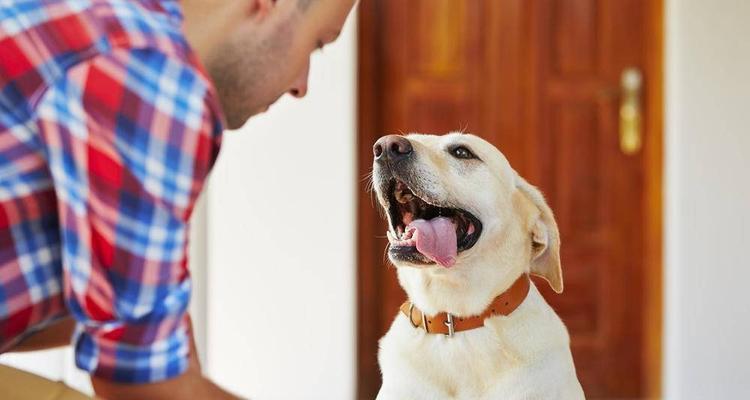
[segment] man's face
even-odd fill
[[[335,40],[339,34],[355,0],[260,0],[270,5],[266,11],[255,13],[229,35],[228,39],[213,51],[206,64],[208,72],[214,82],[230,130],[241,127],[249,117],[264,111],[285,93],[301,98],[306,95],[310,55],[315,50]]]

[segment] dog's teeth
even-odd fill
[[[404,204],[412,200],[414,198],[413,193],[400,191],[396,193],[396,197],[398,202]]]

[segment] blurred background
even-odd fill
[[[565,293],[543,293],[568,326],[579,377],[589,398],[739,399],[749,397],[750,305],[746,293],[750,276],[750,77],[750,1],[734,0],[362,0],[338,41],[313,56],[309,95],[302,101],[285,99],[238,131],[226,133],[220,158],[194,217],[191,268],[195,283],[192,310],[203,367],[216,381],[239,394],[257,399],[373,399],[380,382],[376,358],[378,338],[384,334],[404,297],[384,259],[384,229],[363,180],[370,168],[372,143],[383,134],[406,132],[443,133],[457,129],[475,133],[496,144],[521,174],[543,190],[557,216],[561,231]],[[70,349],[2,356],[0,360],[88,390],[87,377],[74,369]]]

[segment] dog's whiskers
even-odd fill
[[[383,264],[387,265],[390,268],[395,268],[395,266],[388,257],[387,255],[388,253],[388,246],[386,246],[383,251]]]

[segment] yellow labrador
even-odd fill
[[[529,273],[543,276],[557,293],[563,292],[563,283],[559,256],[560,238],[554,217],[540,192],[516,173],[501,152],[481,138],[469,134],[454,133],[442,136],[426,135],[385,136],[374,145],[373,183],[379,201],[390,221],[388,257],[396,267],[399,281],[409,297],[380,343],[379,361],[384,381],[377,399],[582,399],[584,395],[577,378],[569,346],[569,336],[565,326],[528,278]]]

